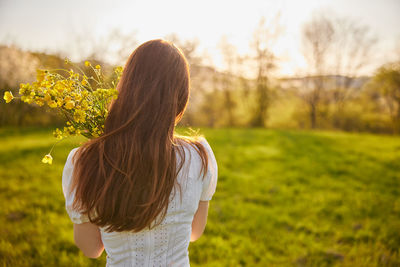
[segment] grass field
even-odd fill
[[[190,257],[192,266],[400,266],[400,137],[330,132],[302,132],[253,129],[205,129],[201,131],[206,137],[214,150],[219,166],[219,178],[217,190],[211,203],[208,224],[204,236],[190,246]],[[83,139],[71,139],[59,144],[53,152],[54,162],[51,166],[40,163],[41,157],[48,152],[55,139],[51,137],[51,129],[0,129],[0,266],[105,266],[105,252],[99,260],[87,260],[73,244],[72,225],[64,209],[64,201],[61,189],[61,173],[68,152]]]

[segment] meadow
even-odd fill
[[[210,211],[206,231],[198,241],[190,245],[189,251],[192,266],[400,266],[400,137],[323,131],[300,131],[253,129],[200,129],[214,150],[219,166],[219,179],[216,193],[210,204]],[[82,138],[72,138],[60,143],[53,152],[53,165],[42,164],[41,159],[55,141],[49,128],[1,128],[0,136],[0,266],[105,266],[105,252],[100,259],[87,259],[73,244],[72,225],[64,209],[64,200],[61,187],[61,174],[68,152],[82,142]]]

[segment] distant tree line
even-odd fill
[[[253,38],[250,43],[251,53],[244,55],[239,55],[234,45],[230,44],[225,36],[220,39],[219,48],[224,65],[222,70],[205,63],[198,50],[199,44],[197,40],[182,40],[174,34],[165,37],[182,49],[189,61],[191,70],[191,91],[190,104],[181,124],[185,126],[216,127],[247,127],[337,129],[348,131],[364,131],[382,133],[400,133],[400,59],[389,62],[380,68],[370,77],[361,76],[363,69],[370,64],[378,41],[368,28],[349,19],[323,15],[319,13],[302,27],[302,52],[308,66],[300,76],[281,78],[275,74],[279,67],[279,59],[272,48],[283,33],[279,14],[270,20],[262,18],[254,31]],[[7,89],[17,95],[19,83],[33,81],[38,68],[54,69],[65,68],[63,56],[43,53],[23,51],[13,46],[2,45],[0,49],[0,88],[2,96]],[[118,31],[112,31],[109,36],[99,42],[91,42],[91,49],[85,46],[88,53],[81,55],[82,61],[75,64],[82,64],[85,58],[105,66],[105,71],[117,63],[122,62],[137,45],[135,34],[124,35]],[[42,108],[17,102],[6,105],[3,100],[0,104],[0,126],[13,125],[43,125],[60,123],[62,119],[49,112],[42,112]],[[82,38],[77,38],[75,51],[84,51]],[[108,65],[110,55],[117,60]],[[252,79],[243,73],[253,73]]]

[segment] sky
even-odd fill
[[[27,50],[54,52],[61,52],[74,60],[79,55],[71,47],[78,47],[76,36],[93,36],[98,39],[108,34],[111,29],[118,29],[125,34],[136,33],[132,35],[141,43],[151,39],[162,38],[174,32],[182,39],[196,39],[199,43],[198,53],[204,56],[204,62],[222,68],[223,64],[218,48],[222,35],[235,46],[240,54],[249,53],[253,33],[261,17],[271,18],[279,12],[284,32],[273,50],[278,54],[280,75],[295,75],[305,67],[305,61],[301,53],[301,29],[305,22],[309,20],[315,12],[321,11],[351,18],[360,24],[368,26],[380,41],[373,63],[364,70],[366,76],[380,65],[394,58],[396,48],[400,43],[400,0],[280,0],[248,0],[244,1],[230,0],[179,0],[161,1],[88,0],[84,1],[74,0],[65,1],[57,0],[0,0],[0,43],[13,44]]]

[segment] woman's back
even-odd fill
[[[204,138],[201,142],[206,149],[209,161],[207,172],[204,179],[201,172],[202,168],[202,162],[198,153],[195,148],[188,144],[184,146],[185,160],[184,164],[177,177],[177,185],[171,193],[168,207],[166,215],[162,222],[150,230],[143,230],[137,233],[127,232],[106,232],[104,228],[100,228],[101,238],[107,254],[107,266],[189,266],[188,247],[191,235],[193,217],[197,210],[200,201],[210,201],[215,191],[217,179],[217,164],[211,148]],[[72,221],[77,224],[89,221],[87,217],[72,209],[74,193],[68,194],[73,171],[72,157],[77,149],[73,149],[69,155],[63,173],[63,189],[66,200],[66,209]],[[178,165],[180,160],[177,152]]]

